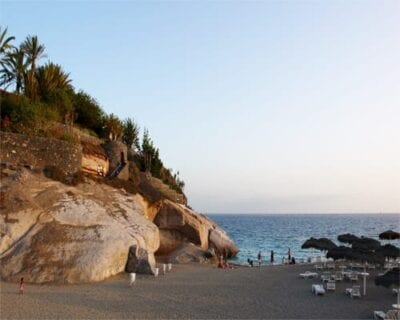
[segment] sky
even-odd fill
[[[61,65],[70,75],[76,89],[82,89],[97,98],[107,113],[116,113],[120,118],[133,117],[142,128],[148,129],[165,165],[179,171],[191,206],[199,211],[209,213],[400,213],[400,1],[163,1],[155,2],[133,1],[68,1],[30,2],[0,0],[0,26],[6,26],[19,44],[27,35],[37,35],[45,45],[48,59]]]

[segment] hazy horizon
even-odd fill
[[[166,166],[178,171],[186,184],[185,191],[192,207],[202,212],[235,212],[318,213],[355,212],[359,213],[400,212],[400,1],[258,2],[105,2],[38,2],[17,2],[1,1],[0,6],[1,26],[8,27],[8,34],[16,36],[16,44],[21,43],[27,35],[38,35],[50,60],[61,65],[71,76],[75,88],[84,90],[96,98],[107,113],[114,113],[123,118],[133,116],[142,128],[147,127]]]

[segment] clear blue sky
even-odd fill
[[[37,35],[45,45],[49,59],[62,65],[71,75],[75,87],[83,89],[96,97],[107,112],[112,112],[121,117],[134,117],[141,126],[148,129],[166,165],[179,171],[186,184],[186,192],[193,207],[204,212],[267,213],[316,212],[400,212],[400,1],[281,1],[239,2],[233,1],[207,2],[108,2],[100,1],[38,2],[0,2],[0,25],[7,26],[19,43],[28,34]]]

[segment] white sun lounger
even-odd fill
[[[307,271],[304,273],[300,273],[300,277],[305,278],[303,279],[315,278],[313,277],[318,277],[318,273],[314,272]]]
[[[395,320],[400,318],[400,310],[389,310],[388,312],[378,311],[374,311],[374,319],[377,320]]]
[[[323,295],[325,294],[325,290],[323,286],[319,284],[313,284],[312,287],[312,292],[316,295]]]

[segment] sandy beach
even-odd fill
[[[304,280],[298,276],[301,271],[312,270],[312,266],[270,266],[250,268],[244,267],[231,270],[223,270],[207,265],[175,265],[170,273],[156,277],[138,275],[135,286],[129,288],[128,275],[122,274],[104,282],[74,285],[39,285],[27,284],[25,295],[17,294],[18,284],[1,282],[1,319],[8,319],[159,319],[163,318],[243,319],[372,319],[374,309],[387,311],[396,300],[389,289],[377,286],[373,282],[373,273],[367,283],[367,295],[359,299],[352,299],[344,293],[346,287],[352,286],[349,282],[338,283],[335,292],[329,292],[322,296],[314,296],[311,292],[311,284],[321,282],[315,279]]]

